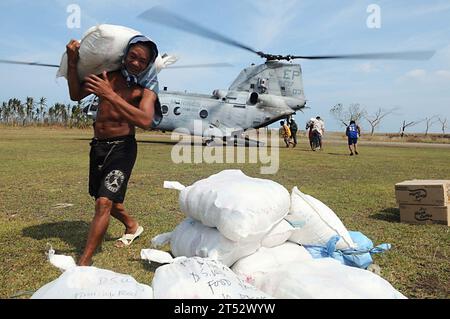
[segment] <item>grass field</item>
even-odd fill
[[[170,231],[185,217],[178,209],[178,193],[173,190],[166,190],[162,187],[164,180],[175,180],[187,185],[227,168],[239,168],[252,177],[269,178],[282,184],[290,191],[295,186],[324,202],[335,211],[349,230],[361,231],[376,244],[392,243],[392,250],[374,256],[375,263],[381,266],[381,275],[408,298],[450,298],[450,227],[442,225],[412,225],[400,223],[394,195],[394,184],[407,179],[450,179],[450,148],[381,146],[377,145],[360,145],[360,156],[349,157],[345,143],[324,139],[325,150],[321,152],[310,152],[303,135],[296,149],[280,148],[280,167],[277,175],[259,175],[260,164],[172,164],[170,153],[174,143],[168,138],[140,132],[138,138],[138,158],[129,186],[125,205],[146,229],[143,235],[128,248],[120,249],[114,247],[114,242],[123,232],[121,224],[112,218],[103,246],[94,257],[94,266],[132,275],[139,282],[150,284],[156,266],[146,264],[140,260],[140,249],[149,248],[151,238],[160,233]],[[94,203],[87,193],[88,154],[91,131],[42,128],[0,128],[0,262],[0,298],[28,298],[29,294],[60,275],[59,271],[47,262],[45,254],[49,242],[58,254],[67,254],[77,258],[83,250],[93,211]],[[57,204],[74,204],[64,208]]]

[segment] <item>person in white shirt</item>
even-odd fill
[[[322,139],[323,136],[325,131],[324,121],[319,117],[321,116],[317,116],[316,119],[317,120],[313,122],[313,126],[312,133],[315,134],[318,139],[320,148],[320,150],[323,150]]]

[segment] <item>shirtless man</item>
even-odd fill
[[[71,40],[66,48],[68,59],[68,83],[70,96],[73,101],[78,101],[91,94],[99,96],[99,102],[97,115],[94,125],[94,137],[91,141],[89,183],[89,194],[95,198],[95,214],[91,224],[85,249],[78,262],[80,266],[91,265],[94,252],[101,243],[106,232],[111,215],[117,219],[125,225],[125,234],[117,241],[116,246],[127,246],[142,233],[143,229],[127,212],[123,204],[127,186],[137,156],[137,146],[135,138],[135,125],[146,130],[150,127],[153,120],[157,98],[156,93],[135,83],[130,84],[121,71],[103,72],[100,76],[94,75],[88,75],[80,84],[77,68],[80,44],[75,40]],[[151,42],[138,42],[128,46],[122,67],[129,74],[137,76],[153,64],[158,53],[155,44]]]

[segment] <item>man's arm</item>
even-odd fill
[[[155,104],[157,99],[157,95],[153,91],[146,89],[143,90],[143,94],[138,108],[130,104],[115,92],[114,91],[108,79],[106,72],[102,72],[102,78],[95,75],[91,75],[86,78],[85,86],[87,91],[109,101],[116,111],[129,123],[144,129],[148,129],[152,123],[154,115]]]
[[[67,76],[70,98],[74,101],[79,101],[91,93],[87,92],[83,84],[79,80],[77,65],[79,57],[79,50],[80,44],[75,40],[71,40],[66,47],[68,68],[67,69]]]

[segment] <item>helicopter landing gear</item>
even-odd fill
[[[203,145],[204,146],[210,146],[214,144],[215,140],[215,136],[212,136],[208,139],[204,140]]]

